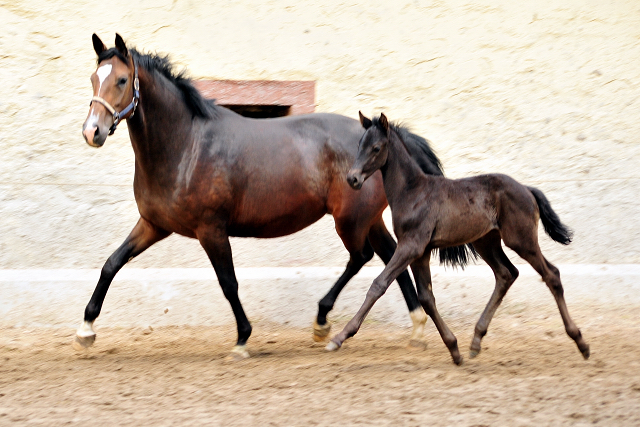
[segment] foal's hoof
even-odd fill
[[[80,336],[76,335],[74,340],[72,344],[73,348],[77,351],[82,351],[87,349],[93,345],[95,341],[96,337],[95,333],[94,335],[82,336]]]
[[[460,355],[456,356],[458,357],[453,357],[453,362],[458,366],[462,365],[463,363],[463,357]]]
[[[333,341],[330,341],[325,348],[326,351],[337,351],[341,346]]]
[[[586,345],[586,347],[582,349],[581,348],[581,352],[585,360],[589,359],[590,355],[590,349],[589,345]]]
[[[324,325],[320,325],[314,320],[313,327],[313,340],[317,342],[321,342],[326,341],[330,333],[332,327],[331,323],[327,321]]]
[[[229,355],[226,358],[226,360],[233,361],[239,361],[244,360],[250,357],[250,356],[246,348],[246,345],[236,345],[231,351]]]
[[[478,356],[480,352],[480,349],[476,350],[475,349],[471,349],[469,353],[469,357],[473,359],[474,358]]]
[[[409,342],[408,347],[409,349],[420,350],[425,350],[427,347],[427,343],[420,340],[412,339]]]

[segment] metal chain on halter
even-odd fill
[[[109,130],[109,135],[113,135],[118,125],[122,119],[127,119],[133,117],[134,114],[140,99],[139,85],[138,70],[137,64],[134,57],[132,57],[134,64],[133,100],[123,109],[119,112],[105,100],[98,96],[94,96],[91,101],[90,106],[95,101],[96,101],[103,105],[112,115],[113,119],[113,123]],[[128,114],[130,114],[126,117],[123,117]]]

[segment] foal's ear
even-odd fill
[[[359,111],[359,116],[361,125],[366,129],[367,129],[372,126],[372,121],[366,117]]]
[[[115,45],[117,50],[126,57],[127,55],[128,57],[128,50],[124,41],[121,36],[117,33],[116,32],[115,41]]]
[[[379,121],[380,124],[387,134],[389,133],[389,123],[387,117],[383,114],[385,113],[381,113]]]
[[[98,56],[104,51],[107,49],[106,47],[99,37],[94,33],[92,37],[93,46],[95,51]]]

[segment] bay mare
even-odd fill
[[[126,119],[135,157],[134,193],[140,218],[128,237],[106,262],[95,290],[85,310],[84,321],[76,335],[75,348],[89,347],[96,339],[93,327],[113,278],[122,266],[155,243],[174,233],[198,239],[212,263],[225,296],[231,305],[238,329],[238,341],[231,354],[238,358],[249,357],[245,345],[251,333],[251,327],[238,297],[238,285],[234,270],[229,236],[268,238],[288,235],[309,226],[328,213],[334,216],[336,230],[350,256],[346,269],[325,297],[321,298],[313,335],[318,341],[327,338],[331,326],[326,317],[343,287],[376,252],[386,264],[397,246],[383,223],[382,213],[387,205],[381,174],[377,174],[358,192],[350,188],[345,179],[346,173],[355,156],[362,129],[358,121],[334,114],[315,114],[275,119],[248,119],[204,99],[183,74],[174,72],[167,57],[141,53],[128,48],[120,36],[116,35],[116,48],[108,48],[94,33],[93,43],[98,59],[98,68],[91,78],[94,94],[88,116],[83,126],[83,135],[90,146],[101,147],[120,121]],[[407,271],[397,277],[414,324],[411,343],[419,343],[426,319]],[[423,138],[407,133],[410,148],[425,153],[422,167],[425,172],[442,175],[440,163]],[[465,246],[440,252],[442,262],[463,265],[468,260]]]
[[[429,261],[432,249],[470,243],[493,270],[496,280],[495,289],[475,328],[475,333],[471,345],[471,358],[481,351],[481,340],[487,332],[490,321],[506,293],[518,276],[518,271],[503,251],[501,241],[529,263],[540,275],[554,296],[568,335],[574,340],[585,359],[589,357],[590,349],[568,312],[558,269],[542,255],[538,242],[537,221],[541,220],[546,232],[554,241],[564,244],[571,243],[571,232],[560,220],[541,190],[522,185],[506,175],[491,174],[456,180],[423,174],[406,147],[402,129],[389,123],[384,113],[379,119],[369,120],[360,113],[360,120],[366,131],[361,139],[356,160],[348,175],[349,184],[356,189],[362,188],[378,170],[382,171],[384,188],[392,213],[394,231],[398,239],[398,245],[392,258],[383,271],[373,282],[359,311],[327,346],[327,350],[337,350],[347,338],[355,335],[369,311],[396,277],[410,265],[414,276],[420,301],[427,314],[432,318],[455,363],[462,363],[456,339],[438,313],[432,289]]]

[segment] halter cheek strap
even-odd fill
[[[95,101],[101,104],[112,114],[113,122],[112,126],[109,129],[109,135],[113,134],[121,120],[133,117],[140,98],[138,72],[138,68],[135,59],[133,59],[134,65],[133,99],[124,109],[119,112],[105,100],[98,96],[94,96],[91,101],[90,105]]]

